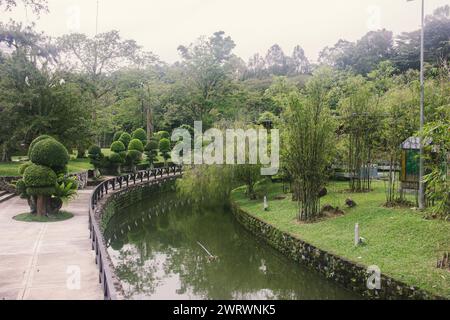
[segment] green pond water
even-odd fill
[[[108,250],[125,291],[126,298],[133,299],[282,299],[360,299],[357,295],[342,288],[318,274],[292,261],[252,235],[239,224],[229,210],[222,208],[212,210],[196,209],[187,204],[170,205],[174,195],[166,194],[157,198],[143,201],[119,212],[112,218],[104,233],[109,246]],[[207,251],[217,258],[211,259]]]

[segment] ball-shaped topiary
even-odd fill
[[[127,153],[126,157],[129,162],[133,164],[135,164],[141,160],[142,158],[142,153],[136,150],[129,150]]]
[[[131,135],[125,132],[126,133],[124,133],[120,136],[119,141],[121,141],[125,146],[127,148],[129,143],[132,139]]]
[[[131,140],[128,146],[128,150],[135,150],[141,152],[145,151],[144,150],[144,147],[141,141],[142,140],[136,139],[132,139],[134,140]]]
[[[96,145],[94,145],[90,147],[88,151],[89,156],[96,157],[100,156],[102,153],[102,151],[100,147]]]
[[[114,164],[120,164],[124,163],[124,159],[123,158],[120,154],[114,152],[109,155],[109,161]]]
[[[55,172],[50,168],[45,166],[33,164],[28,166],[24,173],[23,180],[27,188],[38,188],[53,187],[57,181],[57,176]]]
[[[151,139],[146,145],[144,149],[144,150],[148,152],[149,151],[154,151],[158,150],[159,146],[159,141],[155,140],[156,139]]]
[[[159,146],[159,149],[164,159],[166,160],[170,158],[170,141],[167,139],[161,139]]]
[[[115,153],[119,153],[125,151],[126,149],[125,144],[120,141],[116,141],[111,144],[111,151]]]
[[[124,132],[123,131],[119,131],[115,133],[113,137],[113,142],[118,141],[119,141],[119,140],[121,136]]]
[[[147,140],[147,134],[145,130],[141,128],[140,128],[136,130],[132,133],[132,138],[140,140],[143,144],[144,145],[146,144]]]
[[[170,137],[170,136],[169,132],[165,131],[159,131],[156,135],[158,136],[160,140],[163,139],[169,139]]]
[[[65,168],[70,158],[67,149],[59,142],[54,139],[46,139],[37,143],[33,148],[30,155],[30,160],[35,164],[49,167],[56,171],[64,171],[61,169]]]
[[[23,179],[21,179],[17,181],[15,186],[16,190],[16,191],[22,198],[26,198],[27,194],[26,193],[26,185]]]
[[[54,139],[54,138],[48,135],[41,135],[34,139],[31,143],[28,150],[28,157],[30,158],[31,153],[34,147],[38,142],[48,139]]]
[[[23,175],[26,169],[31,165],[32,165],[32,162],[28,161],[20,165],[19,170],[18,170],[20,175]]]

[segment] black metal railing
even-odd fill
[[[182,174],[182,166],[173,165],[168,167],[146,170],[117,177],[104,181],[95,188],[90,198],[89,207],[89,223],[90,235],[92,246],[92,250],[95,250],[95,261],[99,268],[99,281],[102,285],[105,300],[115,300],[119,298],[114,284],[113,275],[109,262],[107,250],[98,222],[95,216],[97,206],[102,198],[108,195],[109,191],[113,191],[122,189],[132,185],[140,184],[146,181],[163,181],[171,179]]]

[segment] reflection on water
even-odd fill
[[[359,297],[341,288],[312,271],[302,267],[282,255],[250,234],[237,223],[230,212],[221,208],[214,210],[198,210],[185,205],[168,210],[171,194],[165,194],[156,199],[144,201],[117,214],[110,222],[105,232],[105,237],[110,244],[109,251],[128,298],[135,299],[355,299]],[[199,242],[218,259],[212,260],[198,242]]]

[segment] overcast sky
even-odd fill
[[[418,29],[420,22],[420,0],[409,2],[405,0],[99,0],[99,32],[115,29],[119,30],[123,37],[134,39],[142,46],[158,55],[164,61],[173,62],[179,59],[176,48],[181,44],[189,44],[201,35],[211,35],[214,31],[224,30],[236,43],[235,53],[247,61],[250,56],[257,52],[264,54],[271,45],[278,43],[287,54],[291,54],[293,47],[298,44],[302,46],[310,59],[315,60],[320,50],[327,45],[333,45],[340,38],[354,41],[370,30],[385,28],[397,33]],[[37,23],[38,28],[53,36],[76,31],[91,35],[95,34],[96,0],[49,0],[50,13],[41,16]],[[6,22],[10,18],[26,22],[34,21],[35,17],[23,8],[18,7],[13,13],[2,14],[0,21]],[[450,0],[426,0],[426,14],[443,5],[449,4]]]

